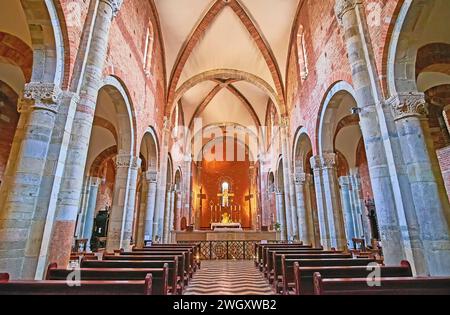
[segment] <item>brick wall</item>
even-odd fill
[[[3,176],[9,156],[18,121],[19,119],[19,115],[17,111],[17,94],[7,85],[0,80],[0,182],[2,182]]]

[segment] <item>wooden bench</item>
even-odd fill
[[[163,254],[165,255],[159,254],[145,254],[137,255],[139,254],[129,255],[124,254],[120,255],[104,255],[103,260],[105,261],[109,260],[110,261],[141,261],[164,260],[171,260],[175,257],[179,258],[178,259],[178,263],[179,267],[178,269],[181,277],[187,286],[189,282],[190,276],[189,277],[190,268],[189,264],[186,263],[187,259],[186,258],[186,253],[178,253],[174,254],[168,253]]]
[[[312,245],[303,245],[303,243],[295,244],[263,244],[255,243],[255,247],[254,251],[255,257],[255,265],[256,267],[261,266],[264,255],[265,257],[264,251],[265,249],[270,248],[280,248],[278,249],[286,248],[309,249],[313,250],[313,249]]]
[[[374,270],[371,268],[360,266],[344,266],[322,267],[300,267],[297,261],[295,263],[291,270],[285,270],[283,273],[283,280],[285,285],[283,288],[283,294],[287,295],[291,293],[295,295],[314,295],[314,273],[319,272],[323,277],[330,278],[367,278]],[[400,266],[378,266],[381,277],[412,277],[413,275],[410,264],[406,261],[402,261]]]
[[[271,260],[273,268],[270,273],[269,282],[274,284],[274,286],[278,293],[283,287],[283,268],[289,268],[293,271],[294,262],[298,260],[319,259],[351,259],[354,257],[350,254],[340,253],[330,253],[326,252],[322,253],[302,253],[300,252],[284,254],[280,254],[275,251],[272,254],[272,258]]]
[[[0,275],[0,289],[0,295],[152,295],[152,275],[148,274],[144,280],[140,281],[79,281],[76,286],[69,286],[67,281],[9,281],[9,275]]]
[[[445,277],[421,278],[409,277],[411,278],[401,277],[394,277],[373,279],[380,282],[381,286],[369,286],[366,278],[340,278],[332,279],[322,278],[321,273],[314,273],[314,294],[317,295],[450,295],[450,278]]]
[[[152,274],[152,295],[167,295],[169,292],[168,280],[169,282],[169,267],[167,263],[161,268],[109,268],[111,269],[103,268],[85,268],[77,269],[80,278],[75,280],[86,281],[123,281],[144,280],[148,274]],[[71,277],[75,270],[58,269],[56,264],[51,264],[48,268],[46,276],[46,280],[58,280],[62,281],[73,280],[68,278]]]
[[[83,261],[80,267],[83,269],[124,269],[122,268],[131,269],[146,269],[163,268],[167,263],[168,269],[168,290],[174,295],[178,294],[182,294],[184,287],[184,281],[182,281],[182,278],[184,271],[178,262],[178,257],[171,257],[171,259],[161,260],[130,261],[124,260],[120,261],[120,260],[87,261]]]

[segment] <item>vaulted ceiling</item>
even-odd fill
[[[284,103],[284,86],[290,40],[299,0],[154,0],[158,11],[164,44],[168,89],[168,104],[177,102],[177,90],[192,78],[206,72],[221,69],[229,69],[251,74],[261,80],[271,88],[279,99]],[[179,99],[183,109],[185,120],[188,125],[195,117],[202,117],[205,124],[235,123],[246,126],[264,124],[267,106],[270,98],[267,92],[247,81],[222,78],[209,78],[189,88]]]

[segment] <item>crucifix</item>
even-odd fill
[[[249,205],[249,215],[251,219],[252,217],[252,203],[251,205],[252,200],[254,197],[254,196],[249,190],[249,195],[245,196],[245,201],[248,201]]]
[[[218,197],[221,198],[222,201],[221,204],[223,207],[229,207],[230,203],[231,196],[232,197],[236,196],[235,195],[234,193],[230,193],[228,188],[225,188],[225,185],[222,190],[222,193],[217,194]]]
[[[200,192],[201,193],[197,195],[197,198],[199,198],[200,204],[199,203],[199,207],[200,221],[202,217],[201,211],[202,213],[203,203],[203,199],[204,201],[207,197],[206,194],[203,194],[203,187],[201,187]],[[201,222],[198,223],[201,224]]]

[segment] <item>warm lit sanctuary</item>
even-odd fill
[[[282,304],[283,296],[340,295],[450,295],[450,0],[0,0],[0,295],[176,295],[181,297],[170,309],[211,311],[222,304],[188,304],[189,296],[271,296]],[[280,308],[261,297],[261,305],[247,305],[248,309]]]

